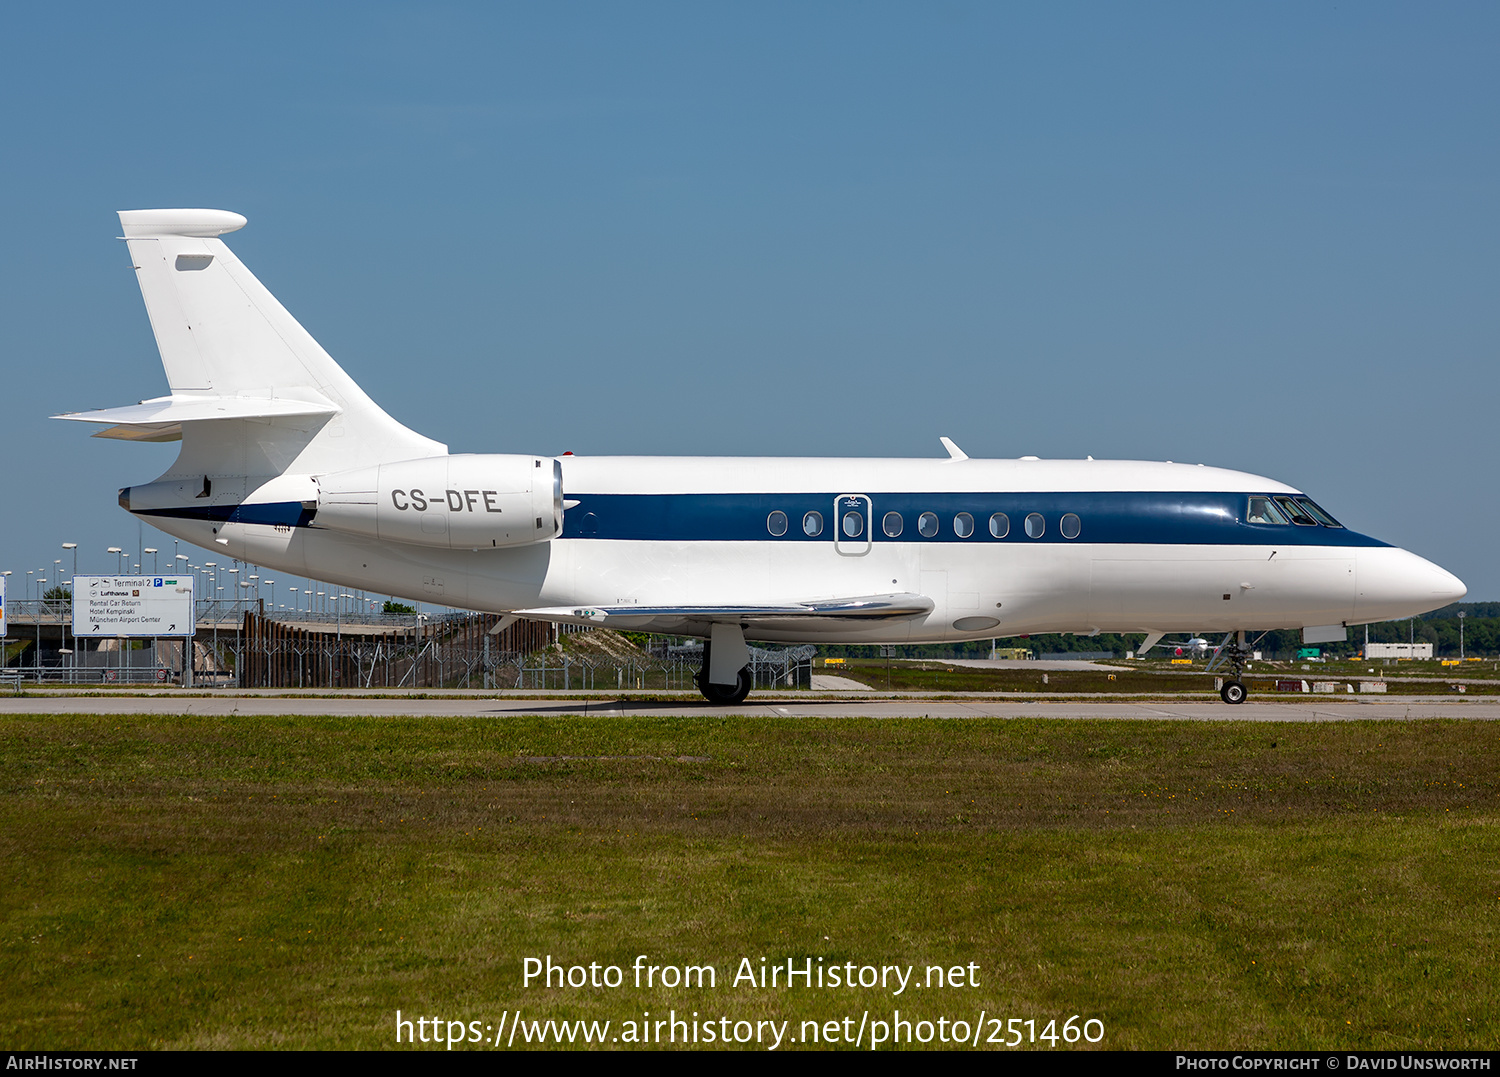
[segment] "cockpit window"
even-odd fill
[[[1275,497],[1275,501],[1278,507],[1291,519],[1292,523],[1301,526],[1317,526],[1318,522],[1315,518],[1299,505],[1297,501],[1290,497]]]
[[[1249,502],[1246,519],[1248,523],[1285,525],[1288,521],[1270,498],[1251,496]]]
[[[1339,528],[1343,526],[1308,498],[1298,497],[1297,504],[1308,512],[1321,524],[1326,527]]]

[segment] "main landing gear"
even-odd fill
[[[701,693],[710,704],[718,706],[734,706],[744,701],[752,688],[752,677],[749,665],[749,650],[745,643],[742,628],[739,624],[713,624],[709,639],[705,640],[703,666],[694,679]]]
[[[709,703],[718,706],[732,706],[741,703],[747,698],[752,686],[751,670],[747,666],[738,671],[736,683],[731,686],[711,683],[707,678],[707,662],[705,668],[695,675],[695,682],[702,694]]]

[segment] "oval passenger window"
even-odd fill
[[[856,511],[849,511],[843,516],[842,525],[844,534],[848,537],[857,537],[863,533],[863,515]]]
[[[804,516],[803,523],[803,529],[806,535],[811,537],[815,537],[821,534],[823,523],[821,514],[816,511],[810,511]]]
[[[779,537],[784,535],[788,529],[788,519],[784,511],[776,510],[767,515],[767,529],[771,535]]]
[[[1025,528],[1027,536],[1034,539],[1042,537],[1045,532],[1045,522],[1043,516],[1038,513],[1030,513],[1025,519]]]
[[[933,537],[937,534],[939,525],[937,516],[933,513],[929,512],[925,512],[920,515],[918,523],[918,529],[920,534],[924,537],[929,538]]]
[[[1076,539],[1081,532],[1081,521],[1078,515],[1069,512],[1060,519],[1060,531],[1065,539]]]
[[[882,524],[885,535],[892,538],[900,537],[904,529],[904,522],[900,513],[893,511],[884,515]]]
[[[1008,535],[1009,525],[1008,516],[1004,513],[995,513],[990,517],[989,524],[990,535],[995,538],[1004,538]]]
[[[954,517],[954,532],[960,538],[968,538],[974,533],[974,523],[972,515],[966,512],[961,512]]]

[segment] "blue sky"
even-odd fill
[[[80,571],[114,570],[106,545],[137,545],[135,522],[114,505],[115,488],[155,477],[176,449],[99,441],[47,414],[134,402],[166,387],[113,211],[178,204],[233,209],[251,220],[230,244],[387,411],[459,451],[931,456],[946,433],[972,455],[1168,459],[1236,467],[1301,486],[1350,525],[1428,556],[1465,579],[1474,600],[1500,599],[1495,450],[1500,65],[1500,7],[1476,4],[852,4],[82,5],[10,9],[0,41],[0,190],[10,210],[0,255],[5,434],[0,444],[0,569],[49,568],[63,541],[81,543]]]

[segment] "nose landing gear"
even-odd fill
[[[1249,692],[1241,679],[1245,665],[1252,655],[1251,650],[1246,646],[1245,632],[1241,630],[1228,635],[1214,660],[1210,664],[1210,669],[1221,661],[1228,661],[1232,670],[1220,689],[1221,698],[1227,704],[1236,705],[1244,702]]]

